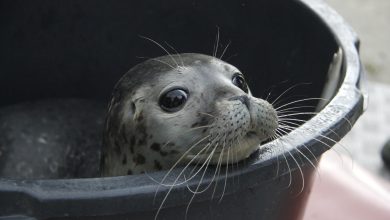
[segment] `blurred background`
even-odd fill
[[[306,210],[304,220],[342,220],[346,219],[363,220],[369,219],[384,220],[390,219],[390,164],[387,168],[381,156],[385,144],[390,154],[390,42],[390,0],[324,0],[344,18],[353,28],[357,33],[361,41],[360,47],[361,59],[366,70],[366,82],[364,86],[369,97],[366,111],[357,122],[351,131],[344,139],[331,150],[324,154],[321,161],[319,171]]]
[[[374,173],[390,181],[390,171],[385,166],[380,156],[380,152],[382,148],[390,138],[390,42],[390,0],[324,0],[331,6],[350,24],[357,33],[361,40],[361,46],[360,48],[361,58],[367,73],[367,78],[366,89],[369,95],[367,110],[358,121],[350,133],[345,137],[341,143],[347,150],[340,146],[336,146],[336,151],[345,154],[351,154],[353,161]]]
[[[351,25],[358,34],[361,40],[361,57],[367,71],[367,76],[370,81],[377,81],[389,84],[390,82],[390,42],[389,44],[390,36],[390,0],[326,0],[324,1],[334,8],[338,13],[342,15],[347,22]]]

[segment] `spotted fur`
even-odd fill
[[[240,72],[237,68],[217,58],[199,54],[178,54],[150,59],[130,69],[119,81],[114,89],[107,114],[104,135],[101,167],[103,176],[128,175],[161,170],[170,168],[179,160],[180,165],[192,162],[204,162],[210,153],[210,149],[204,150],[208,146],[214,145],[215,152],[209,162],[217,164],[219,159],[224,163],[231,163],[248,157],[252,152],[256,150],[262,141],[274,135],[278,124],[276,112],[268,102],[254,97],[249,93],[245,92],[232,83],[232,76]],[[188,99],[183,108],[179,111],[173,113],[167,112],[160,108],[158,103],[159,97],[163,91],[174,87],[184,88],[189,91]],[[228,152],[234,153],[235,157],[220,157]]]

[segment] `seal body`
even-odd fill
[[[0,108],[0,178],[23,179],[48,179],[71,178],[90,178],[100,176],[99,168],[102,129],[104,122],[105,106],[102,102],[83,99],[72,99],[49,99],[25,102],[7,106]]]
[[[222,164],[231,163],[247,158],[250,154],[258,149],[261,142],[275,135],[275,131],[278,125],[278,119],[275,109],[267,101],[253,97],[249,90],[242,74],[237,68],[217,58],[200,54],[187,53],[166,56],[150,59],[132,68],[119,80],[114,89],[106,118],[101,165],[102,176],[126,175],[172,168],[172,166],[194,163]]]

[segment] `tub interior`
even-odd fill
[[[98,176],[98,164],[101,134],[106,106],[109,100],[112,88],[119,78],[133,66],[148,58],[167,54],[160,48],[140,36],[148,37],[162,44],[173,53],[176,53],[169,45],[180,53],[190,52],[195,53],[212,54],[218,29],[220,36],[218,51],[218,57],[230,42],[223,59],[239,68],[245,75],[254,96],[273,100],[293,85],[300,84],[283,96],[279,104],[306,98],[320,97],[327,79],[328,68],[334,54],[339,47],[331,33],[325,29],[318,18],[293,1],[153,1],[149,0],[141,1],[39,1],[7,1],[0,4],[0,23],[2,30],[0,37],[0,109],[0,177],[17,178],[19,174],[15,176],[16,164],[10,168],[9,161],[18,159],[15,155],[21,155],[10,147],[23,151],[24,154],[36,159],[44,158],[45,153],[50,154],[51,160],[58,159],[55,176],[50,176],[50,172],[26,177],[31,178],[73,178]],[[21,127],[31,131],[57,130],[60,136],[69,135],[70,139],[76,139],[81,141],[58,139],[52,143],[53,148],[47,152],[38,146],[39,132],[29,135],[36,135],[36,141],[31,143],[21,142],[17,136],[6,135],[10,132],[23,132]],[[20,122],[20,114],[38,120],[41,115],[67,115],[73,119],[49,119],[49,126],[34,127],[37,123]],[[63,158],[64,150],[69,144],[71,149],[78,149],[75,154],[77,158]],[[51,125],[56,121],[60,121],[60,125]],[[77,166],[72,162],[68,160],[77,160]],[[20,123],[19,127],[10,124]]]

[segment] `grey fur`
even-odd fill
[[[201,151],[208,145],[213,145],[215,153],[210,160],[214,164],[219,162],[230,163],[246,158],[257,149],[261,141],[273,136],[278,125],[276,111],[268,102],[253,97],[234,85],[231,81],[233,74],[240,72],[237,68],[217,58],[205,55],[192,53],[160,57],[148,60],[130,69],[119,81],[115,86],[107,115],[103,143],[103,155],[101,165],[103,176],[109,176],[133,174],[171,168],[180,158],[180,164],[198,161],[205,162],[211,150]],[[165,91],[174,87],[182,87],[189,91],[188,101],[180,111],[173,113],[164,112],[158,105],[159,96]],[[228,148],[236,157],[224,157]]]

